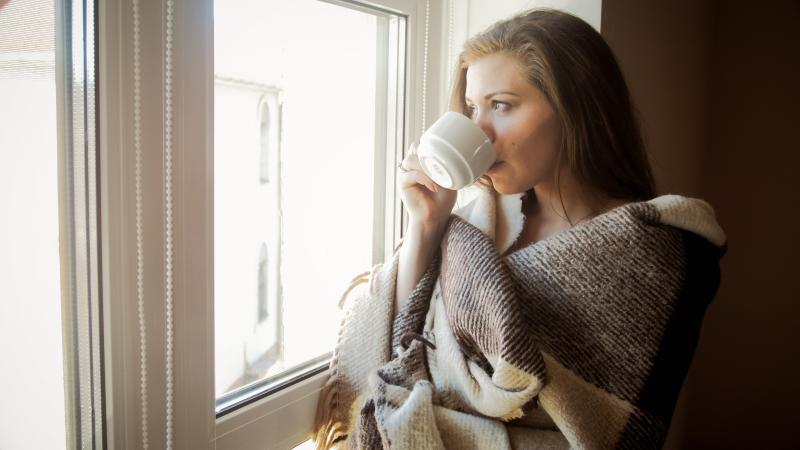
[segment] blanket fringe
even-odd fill
[[[338,303],[338,308],[341,310],[344,306],[347,297],[352,290],[359,285],[369,280],[369,276],[371,273],[371,271],[367,271],[360,274],[353,278],[350,283],[349,286],[342,295]]]
[[[340,381],[338,375],[338,351],[333,356],[330,365],[330,376],[320,392],[314,425],[312,429],[311,438],[315,443],[318,450],[326,450],[332,448],[335,443],[347,435],[348,421],[347,415],[342,413],[339,406]],[[348,296],[355,287],[368,281],[371,271],[367,271],[353,278],[339,301],[339,309],[343,307]],[[344,325],[347,319],[346,315],[339,328],[336,348],[338,349],[344,333]]]
[[[329,380],[323,387],[320,393],[320,398],[317,407],[316,418],[311,438],[315,442],[317,450],[326,450],[332,448],[337,441],[346,436],[347,428],[346,422],[340,417],[333,417],[341,414],[338,409],[337,400],[338,388],[336,380],[333,376]]]

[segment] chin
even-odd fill
[[[509,195],[522,193],[527,192],[527,189],[522,188],[518,186],[512,184],[504,183],[503,181],[494,179],[490,177],[495,191],[503,195]]]

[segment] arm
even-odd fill
[[[393,316],[396,316],[418,283],[433,259],[436,249],[440,242],[446,223],[441,225],[420,223],[410,224],[407,230],[400,249]]]
[[[400,251],[393,315],[397,314],[428,268],[436,252],[447,224],[457,196],[456,191],[445,189],[438,186],[422,171],[416,152],[416,147],[412,145],[407,156],[401,164],[398,185],[404,206],[410,218],[409,225],[405,233]]]

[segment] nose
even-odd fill
[[[496,137],[494,127],[490,119],[489,114],[481,113],[476,113],[473,117],[473,122],[480,127],[492,143],[494,143]]]

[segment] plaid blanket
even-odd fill
[[[659,448],[665,437],[680,388],[692,358],[704,312],[719,284],[718,260],[726,250],[725,235],[715,221],[712,208],[703,201],[673,195],[625,205],[504,257],[500,256],[521,231],[518,203],[490,192],[450,218],[438,254],[395,319],[391,318],[398,255],[353,282],[347,294],[347,310],[331,369],[331,377],[322,391],[314,436],[319,447],[422,449],[583,448]]]

